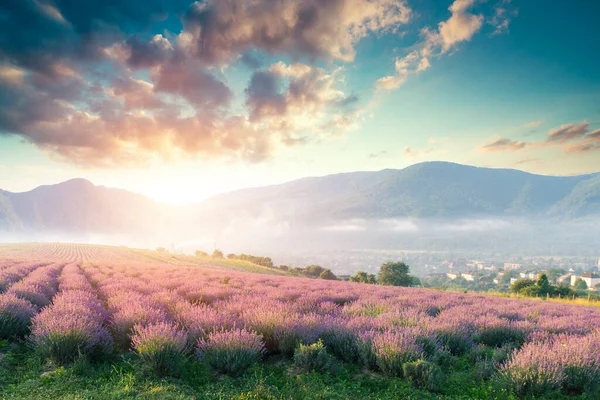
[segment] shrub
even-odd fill
[[[111,352],[113,343],[112,339],[106,330],[90,317],[73,314],[69,315],[56,315],[51,308],[43,311],[33,319],[32,340],[42,354],[56,364],[63,365],[71,362],[83,355],[97,356]]]
[[[389,375],[396,376],[403,376],[403,364],[407,362],[415,361],[421,357],[423,353],[422,347],[418,344],[416,335],[410,329],[406,329],[398,332],[391,331],[375,334],[372,340],[372,346],[378,368],[383,372]]]
[[[360,334],[357,341],[357,346],[360,360],[363,366],[368,369],[373,370],[377,370],[377,358],[373,350],[372,345],[372,338],[376,335],[376,331],[370,330],[372,331],[367,331]]]
[[[294,366],[300,370],[307,372],[315,371],[324,373],[325,372],[333,372],[335,369],[335,360],[327,351],[321,340],[316,343],[309,345],[300,344],[293,355]]]
[[[512,322],[502,319],[491,317],[482,321],[477,333],[474,337],[475,341],[481,344],[492,347],[500,347],[511,344],[519,348],[525,341],[530,330],[526,327],[526,323],[520,322]]]
[[[453,328],[446,328],[448,329],[443,329],[436,332],[437,337],[441,344],[447,348],[451,355],[459,356],[465,354],[470,351],[473,347],[473,343],[470,338],[466,333]]]
[[[0,339],[16,338],[25,336],[29,331],[31,323],[31,318],[35,315],[36,311],[35,307],[26,300],[19,298],[13,294],[5,294],[0,296]]]
[[[475,378],[480,381],[484,381],[489,379],[495,374],[496,370],[496,364],[493,360],[487,359],[478,360],[475,364]]]
[[[350,363],[357,362],[360,358],[358,342],[357,338],[351,331],[341,327],[336,327],[327,331],[321,335],[321,340],[329,351],[337,358]]]
[[[200,339],[197,348],[197,355],[200,360],[205,362],[218,372],[234,376],[238,376],[244,372],[254,364],[260,361],[265,352],[265,347],[261,336],[253,332],[242,329],[216,331],[209,334],[207,339]]]
[[[414,362],[408,362],[403,364],[402,368],[404,376],[416,387],[433,391],[438,391],[444,382],[444,376],[439,366],[433,363],[423,360],[419,360]]]
[[[538,344],[530,343],[523,347],[520,351],[516,350],[510,360],[503,364],[500,370],[500,379],[506,383],[513,392],[520,397],[533,396],[543,396],[554,390],[559,388],[564,377],[563,369],[558,362],[554,361],[552,355],[548,353],[548,349],[542,349]]]
[[[179,330],[173,325],[169,323],[163,322],[146,326],[136,325],[134,328],[134,334],[132,338],[133,347],[145,363],[155,370],[159,376],[176,375],[182,363],[187,344],[187,337],[184,331]]]

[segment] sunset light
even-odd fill
[[[267,399],[274,400],[361,399],[600,399],[600,0],[1,0],[0,5],[0,399]]]

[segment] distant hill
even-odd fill
[[[22,231],[43,232],[60,232],[83,233],[88,232],[112,234],[126,232],[142,232],[146,229],[155,227],[164,213],[166,207],[144,196],[123,190],[96,186],[84,179],[74,179],[55,185],[40,186],[28,192],[20,193],[0,192],[0,230],[16,232]]]
[[[561,177],[536,175],[517,170],[481,168],[444,162],[420,163],[400,170],[389,169],[373,172],[355,172],[301,179],[279,185],[245,189],[219,195],[197,204],[181,206],[169,206],[127,191],[96,186],[86,180],[76,179],[55,185],[42,186],[25,193],[0,192],[0,237],[18,240],[44,239],[77,240],[81,237],[119,237],[107,242],[145,246],[189,242],[191,246],[200,241],[233,247],[235,251],[270,248],[276,245],[282,248],[337,246],[342,233],[347,246],[410,246],[424,248],[433,246],[448,249],[468,242],[460,234],[475,229],[482,246],[518,238],[513,223],[518,220],[527,233],[516,244],[523,245],[523,238],[532,243],[564,244],[564,224],[571,224],[568,240],[584,243],[591,234],[573,225],[600,219],[600,174]],[[514,230],[482,240],[489,230],[506,229]],[[401,239],[393,236],[408,231]],[[544,223],[557,232],[551,234]]]
[[[396,218],[402,217],[438,218],[488,217],[493,216],[549,216],[575,218],[590,214],[600,214],[600,175],[596,174],[565,177],[535,175],[517,170],[481,168],[445,162],[428,162],[414,165],[401,170],[390,169],[374,172],[353,172],[313,178],[306,178],[275,186],[246,189],[217,196],[204,202],[200,206],[214,211],[239,212],[259,214],[267,211],[282,216],[306,219]]]

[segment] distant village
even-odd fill
[[[451,287],[462,287],[475,290],[489,290],[502,291],[507,290],[514,283],[521,279],[528,279],[535,280],[542,274],[546,274],[550,283],[555,285],[568,286],[581,290],[600,291],[600,258],[596,264],[552,260],[550,261],[540,260],[525,262],[515,262],[493,263],[480,260],[469,260],[463,263],[448,262],[444,272],[429,273],[423,280],[428,286]]]
[[[520,279],[536,280],[540,274],[546,274],[551,284],[560,285],[600,292],[600,258],[588,256],[555,257],[545,256],[515,257],[499,254],[493,256],[460,254],[446,251],[375,250],[362,249],[314,252],[304,252],[295,256],[288,254],[277,261],[291,265],[307,265],[314,264],[328,266],[338,277],[345,279],[359,270],[372,274],[376,274],[380,265],[387,261],[403,261],[410,265],[412,273],[418,276],[424,286],[454,289],[466,289],[476,291],[509,291],[512,284]]]

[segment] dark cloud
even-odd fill
[[[249,52],[245,52],[240,58],[240,60],[244,65],[253,70],[254,70],[258,69],[262,67],[262,63],[260,59],[256,57]]]
[[[231,90],[223,83],[191,61],[187,62],[171,62],[163,64],[156,72],[153,76],[155,84],[155,91],[180,95],[194,105],[197,111],[203,112],[227,106],[233,97]]]
[[[267,71],[256,71],[252,76],[248,87],[246,91],[247,98],[246,103],[248,107],[250,115],[250,119],[254,121],[259,120],[268,116],[279,116],[285,114],[287,107],[285,97],[280,93],[281,81],[279,77]]]

